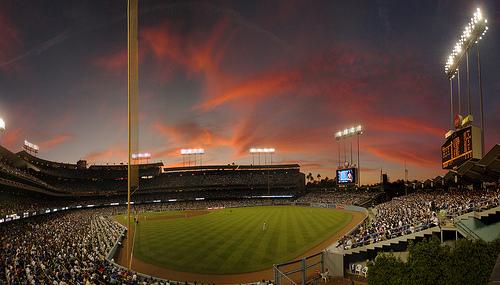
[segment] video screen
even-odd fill
[[[356,168],[349,168],[347,169],[342,169],[336,170],[337,182],[340,184],[356,183]]]

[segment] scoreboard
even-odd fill
[[[347,168],[345,169],[340,169],[336,170],[336,175],[338,185],[339,184],[355,184],[357,181],[357,168]]]
[[[481,158],[481,145],[480,128],[473,126],[468,126],[455,132],[447,138],[446,142],[441,146],[442,156],[442,169],[452,169],[459,166],[471,158]]]

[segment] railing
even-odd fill
[[[298,260],[296,260],[289,262],[276,265],[273,265],[274,272],[274,276],[275,284],[278,285],[291,284],[296,285],[300,281],[300,285],[305,285],[312,282],[318,276],[317,272],[324,272],[324,256],[325,252],[321,252]],[[293,274],[298,278],[292,278]],[[283,276],[285,279],[286,283],[283,282]]]
[[[111,262],[112,262],[113,258],[114,257],[119,246],[121,242],[125,236],[126,230],[127,230],[126,227],[119,223],[117,223],[122,229],[121,233],[120,234],[115,242],[113,246],[110,250],[106,256],[106,259]]]
[[[467,235],[466,238],[471,238],[477,240],[481,239],[480,238],[477,234],[466,226],[460,221],[458,221],[454,224],[457,229],[461,229]]]
[[[282,280],[283,276],[289,283],[288,284],[298,285],[297,284],[297,283],[287,276],[288,275],[284,273],[278,269],[277,265],[273,265],[275,285],[284,285],[288,283],[283,283]]]

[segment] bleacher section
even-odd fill
[[[241,165],[220,165],[164,168],[163,163],[139,164],[140,187],[141,193],[156,193],[174,191],[226,190],[229,188],[235,190],[256,190],[255,195],[262,195],[264,188],[269,196],[275,192],[291,194],[301,191],[305,184],[305,177],[297,164],[287,165],[269,165],[263,166]],[[45,189],[56,189],[79,195],[117,195],[125,193],[127,188],[127,165],[93,165],[88,167],[77,164],[71,164],[49,161],[34,156],[23,150],[14,156],[32,167],[26,167],[26,173],[37,181],[45,183]]]

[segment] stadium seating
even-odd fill
[[[363,202],[368,199],[372,198],[380,193],[379,191],[372,191],[368,192],[366,191],[348,190],[348,191],[329,189],[320,189],[316,190],[313,190],[307,193],[296,200],[297,203],[321,203],[336,204],[353,205],[357,205]]]
[[[362,226],[352,234],[344,237],[340,241],[338,246],[344,249],[349,249],[370,244],[423,230],[433,226],[439,225],[441,219],[452,218],[467,212],[498,206],[498,202],[500,198],[500,189],[493,189],[491,190],[471,191],[467,190],[450,192],[434,191],[422,191],[411,194],[407,196],[397,197],[388,202],[380,204],[374,207],[375,218],[368,224]]]
[[[100,165],[83,168],[75,164],[66,164],[43,160],[22,152],[15,155],[2,148],[0,152],[0,217],[0,269],[0,284],[43,284],[55,281],[59,284],[140,284],[161,284],[161,281],[141,277],[113,264],[106,258],[123,231],[123,227],[110,217],[126,210],[126,165]],[[164,169],[161,164],[149,164],[142,167],[139,189],[132,198],[134,212],[177,210],[188,210],[290,204],[372,205],[381,191],[317,189],[303,192],[304,178],[297,165],[265,166],[229,166],[188,167]],[[451,220],[467,212],[488,209],[499,205],[500,189],[495,188],[486,190],[419,191],[376,205],[371,209],[372,219],[338,241],[338,248],[356,250],[375,245],[395,237],[408,236],[434,229],[445,219]],[[366,277],[369,269],[364,264],[354,263],[349,266],[352,273]]]

